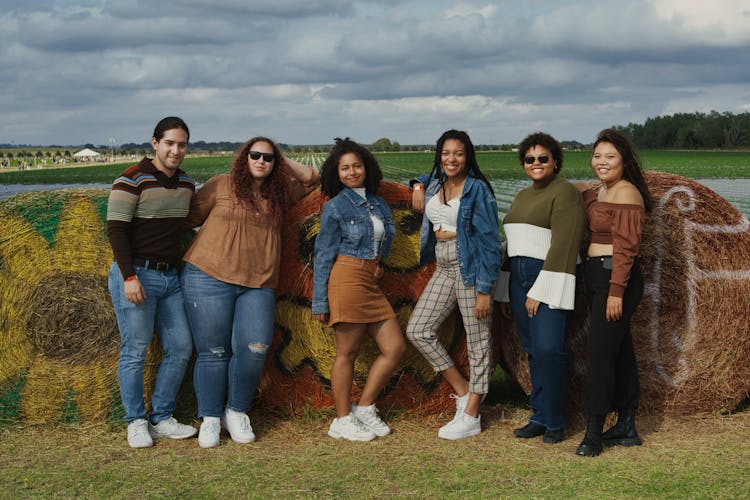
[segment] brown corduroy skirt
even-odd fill
[[[376,260],[365,260],[343,255],[338,255],[330,273],[328,286],[329,318],[328,327],[340,322],[351,323],[373,323],[396,317],[395,313],[380,287],[377,274],[378,266]]]

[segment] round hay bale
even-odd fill
[[[750,233],[749,221],[721,196],[695,181],[676,175],[648,172],[646,178],[655,206],[647,218],[642,237],[641,260],[645,283],[645,294],[631,322],[641,384],[641,411],[645,413],[675,415],[732,410],[747,397],[750,387]],[[586,366],[585,341],[588,329],[585,290],[579,285],[576,310],[567,337],[570,379],[568,391],[571,412],[579,410],[583,396]],[[500,329],[504,363],[528,394],[530,388],[526,358],[509,321],[504,321]]]
[[[121,413],[116,369],[119,338],[115,317],[107,289],[107,275],[112,256],[106,237],[105,220],[108,191],[99,189],[73,189],[67,190],[25,193],[0,202],[0,314],[0,402],[0,421],[23,421],[27,423],[102,421]],[[146,368],[147,381],[152,381],[161,351],[152,348]],[[148,393],[152,384],[146,383]]]
[[[282,255],[283,266],[277,299],[276,336],[259,389],[261,402],[265,405],[292,412],[299,411],[305,406],[326,407],[334,405],[330,389],[330,371],[335,355],[333,330],[324,327],[312,317],[311,310],[314,248],[314,241],[319,229],[321,210],[324,202],[319,189],[300,201],[287,216],[283,238],[285,245]],[[419,238],[422,218],[408,207],[411,193],[407,186],[383,180],[379,193],[389,204],[397,226],[397,232],[391,254],[384,262],[385,273],[381,284],[397,314],[401,327],[404,332],[412,310],[434,270],[434,265],[419,267]],[[448,396],[452,390],[407,341],[407,353],[378,403],[379,407],[422,412],[437,412],[454,408],[454,403]],[[463,374],[468,374],[468,363],[463,328],[457,313],[443,324],[441,336]],[[367,339],[362,346],[355,367],[354,394],[355,398],[363,386],[369,367],[379,352],[373,340]],[[499,355],[499,346],[495,343],[495,361]]]

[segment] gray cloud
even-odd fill
[[[672,0],[528,2],[394,0],[359,2],[336,0],[278,0],[274,2],[231,0],[174,0],[167,9],[142,0],[10,2],[0,20],[0,111],[0,142],[50,144],[91,142],[101,145],[114,136],[120,142],[141,142],[161,115],[178,114],[188,120],[196,140],[241,140],[260,132],[290,143],[320,143],[345,134],[367,142],[386,136],[403,143],[432,142],[445,127],[468,129],[476,143],[516,142],[531,130],[545,129],[564,139],[590,140],[598,129],[670,112],[750,111],[750,50],[750,15],[741,0],[719,0],[713,9]]]

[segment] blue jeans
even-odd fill
[[[146,294],[145,303],[138,305],[131,302],[124,296],[124,279],[117,264],[113,263],[109,271],[108,285],[116,315],[121,341],[118,371],[120,393],[125,413],[126,422],[147,418],[144,400],[144,365],[155,328],[163,349],[163,357],[159,368],[151,401],[152,411],[150,420],[154,423],[170,418],[174,412],[176,397],[193,351],[190,331],[177,271],[161,272],[140,267],[134,268]]]
[[[529,421],[544,425],[551,430],[561,430],[564,424],[567,372],[567,357],[565,347],[565,333],[568,311],[549,308],[547,304],[541,303],[535,316],[530,319],[525,306],[528,292],[533,285],[543,266],[543,260],[527,257],[511,257],[510,262],[511,269],[509,289],[511,306],[515,324],[516,332],[527,355],[532,386],[529,402],[533,413]]]
[[[266,356],[273,337],[275,314],[275,294],[272,288],[250,288],[225,282],[211,277],[189,262],[182,271],[182,284],[187,314],[192,330],[197,356],[194,372],[194,384],[198,405],[198,417],[220,417],[226,407],[239,412],[246,412],[250,407],[255,390],[263,370]]]

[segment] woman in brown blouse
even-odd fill
[[[234,442],[247,443],[256,440],[247,414],[272,340],[275,311],[275,289],[279,280],[282,223],[285,209],[318,185],[320,178],[316,170],[285,157],[273,141],[262,136],[247,141],[238,152],[231,173],[213,176],[192,198],[188,226],[202,226],[184,257],[186,264],[182,274],[183,295],[195,345],[198,354],[194,370],[194,383],[198,405],[198,416],[203,418],[198,440],[200,447],[218,446],[221,426],[225,426]]]
[[[600,454],[604,444],[629,446],[642,444],[636,430],[634,417],[639,400],[639,381],[630,327],[630,320],[643,294],[643,284],[638,257],[642,229],[646,212],[650,207],[649,193],[637,153],[627,137],[616,129],[606,129],[600,133],[593,147],[591,166],[599,181],[589,184],[577,184],[583,195],[590,234],[584,273],[589,305],[589,328],[587,344],[587,381],[584,405],[588,415],[586,434],[576,453],[583,456],[596,456]],[[616,425],[602,435],[603,426],[606,415],[616,409],[619,417]]]

